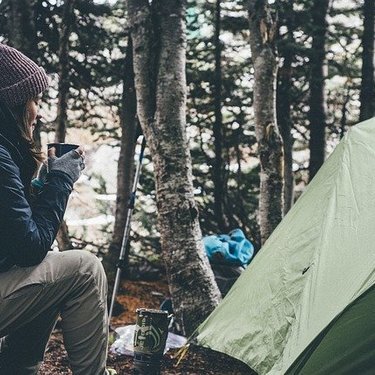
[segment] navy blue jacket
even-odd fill
[[[67,174],[57,171],[53,171],[47,174],[46,182],[41,192],[33,200],[30,191],[30,185],[35,163],[20,137],[8,130],[14,128],[8,124],[1,123],[4,119],[0,115],[0,272],[4,272],[14,265],[24,267],[39,264],[51,248],[64,214],[69,196],[73,188],[73,182]]]

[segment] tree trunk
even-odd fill
[[[347,83],[346,94],[344,100],[343,105],[342,103],[342,108],[341,112],[342,114],[340,122],[340,140],[344,137],[347,124],[347,117],[348,109],[347,107],[350,100],[350,86],[348,82]]]
[[[285,55],[284,65],[279,70],[278,101],[278,122],[280,129],[283,142],[284,162],[284,195],[283,193],[284,200],[283,215],[286,215],[292,206],[294,199],[294,185],[293,162],[293,156],[292,152],[293,146],[293,138],[291,133],[292,125],[292,121],[290,115],[290,100],[291,74],[291,59]]]
[[[255,116],[255,126],[261,170],[260,175],[260,191],[259,214],[261,240],[263,244],[273,231],[281,220],[283,207],[283,157],[282,142],[276,120],[275,95],[277,62],[276,57],[276,50],[274,42],[276,27],[275,15],[271,14],[271,10],[266,0],[249,0],[248,4],[251,52],[254,66],[254,97],[253,101]]]
[[[214,212],[220,232],[227,232],[228,226],[224,214],[223,207],[224,191],[223,166],[223,127],[221,107],[222,105],[222,72],[221,65],[222,47],[220,39],[221,27],[221,0],[216,0],[215,23],[215,34],[214,38],[215,48],[215,67],[214,100],[214,107],[215,119],[213,127],[214,143],[215,155],[213,167],[214,199]]]
[[[279,68],[278,73],[277,100],[277,122],[279,126],[283,142],[284,162],[284,202],[283,213],[285,216],[292,206],[294,201],[294,185],[293,162],[293,138],[291,132],[292,127],[291,110],[291,102],[290,93],[292,85],[292,67],[293,55],[294,55],[292,47],[294,39],[293,36],[293,8],[291,3],[284,3],[285,11],[285,24],[288,28],[288,32],[286,37],[287,41],[283,53],[284,60],[283,65]]]
[[[34,6],[35,0],[10,0],[11,19],[9,31],[10,40],[12,45],[36,62],[38,58],[37,37],[35,23]]]
[[[73,20],[73,10],[74,0],[66,0],[64,5],[62,19],[59,44],[59,72],[58,95],[57,118],[55,132],[55,142],[60,143],[64,143],[65,141],[67,125],[67,118],[68,96],[70,84],[69,73],[69,37]],[[60,251],[72,248],[72,245],[66,223],[64,220],[56,237]]]
[[[61,224],[58,232],[56,238],[56,242],[57,240],[59,250],[62,251],[68,250],[73,248],[72,242],[71,242],[67,225],[64,219]]]
[[[374,69],[374,48],[375,32],[374,28],[375,6],[374,0],[365,0],[363,9],[364,17],[364,29],[362,39],[362,46],[363,50],[362,55],[362,80],[360,96],[361,107],[360,110],[360,121],[363,121],[372,117],[375,115],[375,92]]]
[[[132,188],[134,173],[134,155],[135,151],[137,127],[136,114],[136,99],[134,83],[132,44],[131,38],[129,38],[124,65],[124,71],[123,90],[121,114],[121,130],[122,128],[120,151],[117,173],[117,191],[115,221],[112,239],[108,252],[102,261],[105,268],[110,285],[111,285],[116,271],[116,266],[119,256],[124,233],[124,229],[128,210],[128,203]],[[126,264],[128,259],[124,259]]]
[[[67,123],[67,115],[68,97],[70,84],[69,73],[69,38],[71,30],[71,26],[73,21],[73,10],[74,0],[66,0],[64,5],[61,26],[59,44],[59,72],[58,95],[57,122],[55,132],[55,142],[61,143],[65,142]]]
[[[185,62],[186,39],[185,34],[185,2],[180,0],[154,0],[150,6],[149,0],[128,0],[129,21],[133,40],[135,83],[137,98],[137,113],[151,153],[155,170],[158,218],[163,256],[166,266],[170,290],[177,319],[182,325],[181,330],[188,336],[219,303],[220,294],[203,248],[201,232],[198,219],[198,210],[194,198],[190,154],[187,141],[185,107],[186,101]]]
[[[310,93],[309,102],[310,108],[309,112],[310,134],[309,151],[310,149],[309,180],[311,181],[323,163],[325,158],[325,132],[326,122],[324,84],[325,75],[324,70],[325,54],[325,43],[327,27],[326,17],[328,8],[329,0],[314,0],[312,8],[312,47],[310,55]]]
[[[11,45],[22,52],[34,61],[38,61],[38,50],[37,35],[35,23],[35,12],[34,8],[35,4],[35,0],[15,0],[9,1],[10,11],[10,19],[9,36]],[[41,150],[41,145],[40,128],[41,124],[39,121],[37,128],[34,130],[33,137],[37,149]]]

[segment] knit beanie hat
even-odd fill
[[[46,90],[48,86],[48,78],[43,68],[40,67],[30,59],[20,52],[13,48],[0,43],[0,101],[11,107],[24,103],[40,94]]]

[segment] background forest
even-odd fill
[[[351,126],[375,115],[374,66],[374,2],[370,0],[324,0],[268,1],[260,26],[260,34],[275,58],[275,82],[271,71],[271,84],[276,86],[276,106],[272,117],[278,119],[264,129],[266,144],[262,145],[257,129],[261,124],[253,109],[270,99],[254,92],[257,77],[254,62],[258,47],[254,37],[252,15],[260,1],[188,0],[186,4],[186,86],[187,92],[186,129],[192,164],[194,197],[199,209],[199,223],[203,234],[226,233],[235,228],[241,228],[257,250],[294,203],[330,153]],[[102,255],[109,270],[114,270],[122,240],[128,200],[140,148],[138,136],[142,133],[138,118],[133,66],[133,29],[129,6],[133,1],[53,0],[0,0],[0,41],[16,47],[43,66],[51,78],[51,88],[42,105],[44,117],[38,129],[37,140],[43,149],[48,141],[86,143],[88,159],[85,175],[80,181],[64,226],[59,232],[58,245],[60,249],[75,247],[87,248]],[[155,169],[151,151],[146,147],[132,225],[130,247],[130,264],[135,267],[145,261],[155,267],[164,267],[161,260],[160,229],[157,222],[156,190],[153,173]],[[274,221],[262,232],[259,205],[261,199],[260,174],[269,172],[260,164],[264,153],[284,167],[280,187],[271,187],[276,193],[268,198],[268,212]],[[167,12],[173,1],[146,2],[152,11]],[[280,175],[276,172],[269,178],[276,183]],[[278,157],[272,156],[279,146],[281,151]],[[272,134],[281,134],[280,141]],[[150,41],[144,39],[145,49]],[[151,58],[148,69],[153,69]]]

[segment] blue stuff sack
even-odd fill
[[[247,265],[253,256],[254,252],[253,244],[245,237],[241,229],[234,229],[227,235],[215,235],[205,236],[203,240],[206,252],[210,262],[223,263],[234,265]]]

